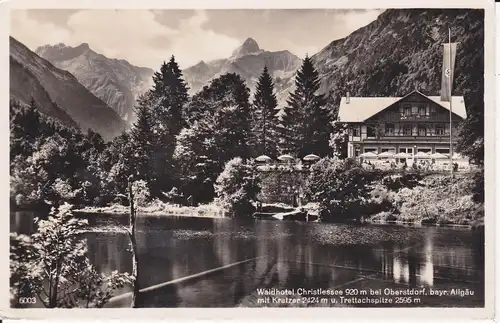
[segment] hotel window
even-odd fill
[[[431,115],[436,115],[437,114],[436,107],[432,106],[430,109]]]
[[[404,124],[403,127],[403,134],[407,136],[411,136],[412,134],[412,125],[410,124]]]
[[[438,135],[444,135],[445,133],[445,126],[442,124],[438,124],[437,126],[436,124],[435,130],[435,134]]]
[[[425,116],[426,114],[426,110],[425,106],[420,106],[418,109],[418,114],[421,116]]]
[[[378,148],[364,148],[364,153],[371,152],[376,153],[378,152]]]
[[[406,105],[403,105],[403,116],[407,117],[410,116],[411,116],[412,112],[411,106],[408,105],[408,104],[404,104]]]
[[[420,108],[416,105],[415,105],[413,106],[412,107],[412,113],[413,115],[417,115],[418,113],[418,108]]]
[[[445,154],[449,154],[449,150],[450,152],[449,148],[436,148],[435,151],[437,153]]]
[[[394,153],[396,152],[396,149],[394,148],[381,148],[381,153],[385,152],[389,152]]]
[[[399,152],[402,153],[414,154],[413,153],[413,148],[406,148],[402,147],[404,148],[399,148]]]
[[[418,128],[418,136],[426,136],[427,131],[427,127],[424,125],[419,125]]]
[[[352,129],[352,135],[355,137],[359,137],[360,135],[360,130],[359,126],[353,126]]]
[[[385,124],[385,134],[388,135],[394,135],[394,124],[390,123],[386,123],[388,124]]]
[[[367,137],[376,137],[376,134],[375,127],[371,125],[368,125],[367,128]]]

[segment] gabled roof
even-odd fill
[[[342,122],[362,122],[366,120],[395,103],[414,93],[417,93],[433,101],[449,111],[449,102],[441,101],[440,96],[427,96],[418,91],[414,91],[403,97],[350,97],[349,103],[346,102],[346,97],[342,97],[341,100],[339,110],[339,120]],[[467,117],[465,104],[463,96],[452,96],[452,112],[464,119]]]

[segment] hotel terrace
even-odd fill
[[[428,96],[418,91],[414,91],[403,97],[350,97],[348,92],[346,97],[342,97],[339,109],[339,121],[348,124],[349,131],[348,142],[348,157],[358,159],[370,153],[388,155],[397,154],[406,158],[398,158],[397,161],[402,162],[406,161],[409,166],[420,156],[428,156],[438,153],[448,157],[450,152],[450,103],[442,101],[440,96]],[[452,96],[452,140],[453,149],[457,142],[457,129],[459,125],[466,117],[466,108],[463,96]]]

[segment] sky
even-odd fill
[[[343,37],[375,20],[383,10],[308,9],[258,10],[108,10],[101,9],[83,10],[53,9],[22,10],[18,9],[11,12],[11,35],[34,51],[41,45],[63,43],[69,46],[77,46],[82,43],[88,43],[91,49],[110,58],[124,59],[135,65],[151,68],[157,70],[162,62],[174,55],[181,68],[186,68],[197,63],[201,60],[208,61],[221,58],[226,58],[249,37],[255,39],[261,48],[269,51],[288,50],[302,58],[307,54],[312,55],[318,52],[332,41]]]

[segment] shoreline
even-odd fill
[[[388,224],[410,226],[435,227],[449,227],[464,228],[475,229],[479,228],[484,227],[484,222],[479,219],[472,220],[465,223],[442,222],[436,221],[426,221],[426,219],[419,218],[415,218],[414,221],[410,221],[402,219],[395,219],[387,220],[378,218],[379,213],[377,214],[370,215],[365,218],[365,223],[374,224],[381,224],[385,225]]]
[[[192,206],[181,206],[166,204],[158,205],[142,207],[138,208],[137,213],[140,216],[165,217],[180,217],[203,218],[217,218],[228,219],[232,217],[225,216],[222,208],[214,204],[205,204],[194,207]],[[422,223],[418,221],[390,220],[390,221],[375,219],[371,219],[368,217],[363,224],[374,225],[388,225],[407,226],[430,227],[451,227],[467,229],[473,229],[484,228],[484,223],[455,224],[451,223]],[[116,204],[105,207],[87,207],[79,209],[75,209],[74,212],[79,214],[96,215],[121,216],[129,216],[129,207]],[[319,221],[319,223],[324,223],[341,224],[346,222],[342,222]]]
[[[398,225],[407,226],[430,227],[447,227],[466,228],[470,229],[474,228],[478,228],[482,226],[480,226],[472,224],[458,224],[448,223],[450,224],[445,223],[441,224],[442,223],[423,223],[416,221],[413,222],[400,220],[389,221],[377,220],[367,220],[367,223],[377,225]]]
[[[143,207],[137,207],[136,211],[138,216],[153,216],[160,217],[164,216],[179,217],[213,218],[229,218],[225,214],[222,208],[214,204],[205,204],[197,206],[180,206],[168,204],[161,204],[159,205],[150,205]],[[85,214],[107,215],[114,216],[128,216],[130,211],[128,206],[114,204],[114,205],[103,207],[86,207],[73,210],[74,213]]]

